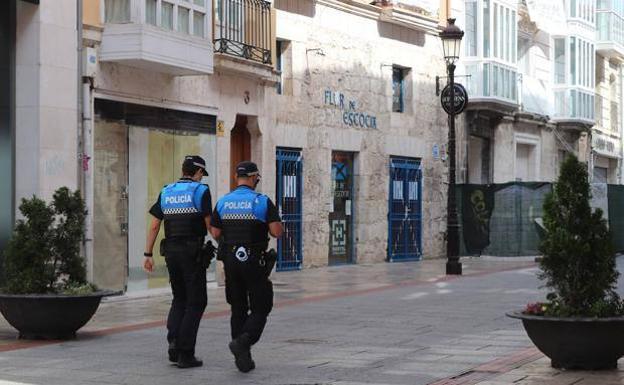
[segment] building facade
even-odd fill
[[[458,149],[464,165],[463,182],[481,184],[517,181],[555,181],[559,167],[567,153],[573,153],[588,164],[593,182],[621,183],[621,157],[623,144],[621,138],[621,57],[618,50],[621,19],[620,2],[580,0],[573,1],[495,0],[467,0],[453,3],[453,11],[460,15],[466,33],[464,43],[466,84],[471,100],[465,119],[464,144]]]
[[[259,188],[277,203],[286,227],[285,237],[272,245],[279,251],[278,271],[333,264],[410,260],[443,256],[446,215],[446,118],[435,96],[435,76],[445,73],[438,36],[440,21],[445,19],[445,1],[376,2],[331,0],[307,1],[187,0],[47,0],[28,2],[12,0],[3,14],[1,47],[10,59],[1,66],[3,76],[14,80],[3,89],[2,132],[0,167],[12,176],[10,184],[1,186],[14,198],[2,206],[2,236],[6,241],[18,212],[15,202],[34,193],[47,199],[58,186],[82,189],[88,207],[87,232],[84,247],[90,279],[100,287],[134,291],[168,286],[163,257],[156,256],[156,273],[147,277],[140,268],[150,207],[163,185],[177,179],[184,154],[197,153],[205,157],[210,175],[206,179],[216,199],[234,187],[233,166],[246,158],[258,163],[263,178]],[[209,279],[219,278],[213,267]]]
[[[0,172],[3,178],[0,188],[3,198],[0,204],[0,250],[2,250],[11,234],[21,198],[35,194],[48,200],[58,186],[67,186],[74,189],[79,186],[78,137],[78,119],[79,101],[77,96],[80,76],[78,69],[78,24],[76,2],[66,1],[39,4],[38,0],[8,0],[0,3]]]
[[[600,183],[623,184],[622,165],[622,137],[623,91],[624,31],[624,0],[602,0],[597,2],[596,11],[596,26],[597,30],[596,45],[596,110],[595,124],[591,135],[592,151],[593,181]]]

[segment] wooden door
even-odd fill
[[[231,142],[230,153],[231,159],[230,168],[231,172],[230,179],[231,179],[230,188],[233,189],[236,187],[236,166],[242,161],[247,161],[251,160],[251,136],[246,127],[247,123],[247,118],[244,116],[237,116],[235,127],[232,131],[230,140]]]

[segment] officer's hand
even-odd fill
[[[153,272],[153,268],[154,264],[153,259],[152,257],[144,257],[143,262],[143,268],[145,272],[149,273]]]

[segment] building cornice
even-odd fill
[[[333,8],[362,17],[394,24],[433,35],[437,35],[440,31],[438,23],[438,19],[417,13],[413,11],[402,8],[389,6],[387,7],[382,7],[370,4],[361,0],[314,0],[317,4]]]

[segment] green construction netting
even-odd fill
[[[460,227],[460,255],[524,256],[534,256],[539,255],[540,236],[543,232],[542,223],[542,208],[545,196],[553,189],[551,183],[533,182],[511,182],[513,183],[483,185],[467,184],[457,185],[457,198]],[[624,185],[591,184],[592,198],[591,205],[594,209],[601,208],[612,232],[612,238],[616,251],[624,252]]]
[[[617,252],[624,252],[624,185],[608,185],[608,207],[609,223],[612,236],[612,241]]]
[[[513,183],[482,185],[459,185],[458,200],[461,206],[460,213],[462,251],[463,255],[527,256],[539,255],[539,235],[543,203],[545,195],[552,190],[550,183],[530,182],[514,182]]]

